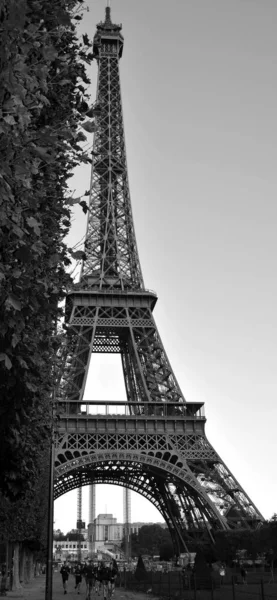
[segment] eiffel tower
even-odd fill
[[[115,484],[138,492],[150,501],[159,511],[167,523],[177,555],[189,547],[191,540],[207,538],[213,541],[215,531],[241,527],[254,528],[264,519],[205,436],[205,419],[202,402],[186,402],[164,349],[153,315],[157,295],[144,287],[133,222],[128,179],[119,72],[119,61],[122,56],[124,40],[120,25],[112,23],[110,7],[106,6],[105,22],[98,23],[92,48],[99,67],[97,94],[94,110],[95,127],[89,209],[85,242],[85,255],[79,281],[67,296],[66,307],[67,336],[64,365],[59,391],[59,417],[56,435],[54,489],[55,498],[75,488],[98,483]],[[98,402],[83,400],[91,353],[119,353],[121,357],[127,400],[119,402]]]

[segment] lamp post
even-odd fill
[[[52,590],[53,568],[52,564],[53,554],[53,524],[54,502],[53,494],[54,492],[54,452],[53,431],[51,434],[50,454],[49,477],[48,505],[48,511],[47,534],[47,553],[46,576],[45,600],[52,600]]]

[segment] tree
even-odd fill
[[[53,411],[55,407],[53,392],[61,366],[63,333],[56,328],[63,315],[61,304],[72,281],[67,271],[72,257],[78,259],[83,256],[82,252],[75,253],[67,248],[64,239],[70,228],[71,206],[78,201],[83,210],[87,210],[85,199],[74,199],[68,185],[73,169],[82,162],[91,161],[80,144],[87,139],[82,128],[88,123],[86,114],[89,110],[85,86],[89,83],[84,66],[92,60],[91,45],[87,37],[81,43],[76,36],[76,23],[81,19],[80,8],[83,0],[2,0],[0,7],[1,39],[0,56],[0,142],[1,164],[0,189],[0,469],[0,528],[3,539],[32,544],[38,542],[44,545],[47,508],[49,458]]]
[[[131,542],[132,556],[137,556],[147,554],[154,556],[160,555],[160,551],[161,547],[165,545],[169,548],[169,546],[173,548],[170,534],[168,529],[163,528],[158,524],[154,524],[152,525],[145,525],[140,528],[138,532],[131,535]],[[124,550],[124,539],[122,543],[122,547]]]
[[[138,561],[135,572],[135,578],[140,581],[143,580],[145,580],[147,577],[147,573],[141,554],[138,559]]]
[[[0,395],[0,465],[1,473],[0,490],[12,500],[24,495],[26,489],[31,489],[36,479],[36,458],[50,434],[52,409],[50,399],[59,366],[57,352],[62,338],[57,333],[57,323],[62,315],[60,303],[72,281],[66,271],[73,253],[68,251],[64,239],[70,228],[70,207],[73,202],[67,183],[73,169],[76,165],[90,160],[79,143],[87,138],[81,129],[88,108],[84,85],[88,83],[84,63],[92,58],[89,46],[80,44],[76,36],[75,19],[79,19],[80,0],[3,0],[0,9],[1,35],[0,64],[0,132],[1,136],[0,221]]]
[[[66,541],[66,535],[62,532],[60,531],[62,530],[59,530],[55,531],[53,535],[53,539],[56,541]]]
[[[170,541],[164,542],[161,544],[159,553],[161,562],[162,561],[168,561],[172,558],[174,557],[174,550],[173,545],[171,539]]]
[[[79,533],[80,532],[75,531],[71,531],[66,534],[65,539],[71,541],[84,541],[84,535]]]

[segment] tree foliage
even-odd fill
[[[0,259],[0,468],[1,472],[0,491],[12,501],[27,493],[36,483],[39,462],[50,434],[52,409],[50,398],[52,393],[60,338],[57,334],[57,323],[62,314],[60,304],[72,280],[66,271],[73,253],[67,249],[64,239],[70,228],[70,207],[75,202],[68,187],[68,179],[77,165],[90,160],[80,144],[87,139],[80,127],[88,121],[86,114],[89,110],[85,88],[88,81],[84,65],[92,60],[91,45],[87,37],[80,43],[76,34],[76,24],[81,18],[79,9],[84,0],[2,0],[0,11],[1,44],[0,51]]]
[[[23,541],[30,550],[40,550],[45,551],[47,543],[47,524],[48,502],[49,461],[49,447],[46,446],[45,450],[37,460],[37,476],[32,490],[25,491],[24,500],[20,498],[12,502],[7,497],[0,494],[0,542],[8,540],[11,542]]]
[[[268,562],[277,561],[277,516],[274,515],[269,521],[265,522],[258,528],[254,530],[246,529],[219,531],[215,533],[215,544],[212,544],[210,538],[205,541],[196,539],[194,542],[190,542],[190,552],[201,553],[207,562],[210,563],[217,561],[222,561],[231,566],[234,560],[240,556],[244,555],[253,560],[261,556],[265,556]],[[131,535],[131,540],[132,556],[148,555],[152,556],[159,555],[161,560],[168,560],[174,556],[174,551],[169,531],[156,524],[153,525],[145,525],[140,528],[139,532]],[[124,548],[124,539],[121,547]]]
[[[267,557],[269,561],[277,559],[277,522],[274,517],[271,520],[262,524],[259,528],[254,530],[244,529],[229,531],[225,531],[217,532],[215,538],[215,545],[212,551],[217,560],[221,560],[231,565],[243,550],[249,559],[255,560],[259,556],[263,555]]]
[[[173,547],[169,530],[164,528],[158,524],[154,524],[152,525],[145,525],[140,528],[138,532],[131,534],[131,551],[133,556],[138,556],[146,554],[152,556],[160,556],[160,554],[165,555],[170,557],[174,555]],[[126,547],[123,539],[122,548]],[[167,558],[163,559],[167,561]]]
[[[82,534],[77,531],[69,531],[65,536],[65,540],[74,541],[84,541],[84,535]]]

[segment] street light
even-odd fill
[[[46,575],[45,600],[52,600],[52,590],[53,568],[52,564],[53,552],[53,526],[54,500],[53,496],[54,492],[54,449],[53,432],[51,432],[50,456],[49,473],[48,507],[47,537],[47,552]]]

